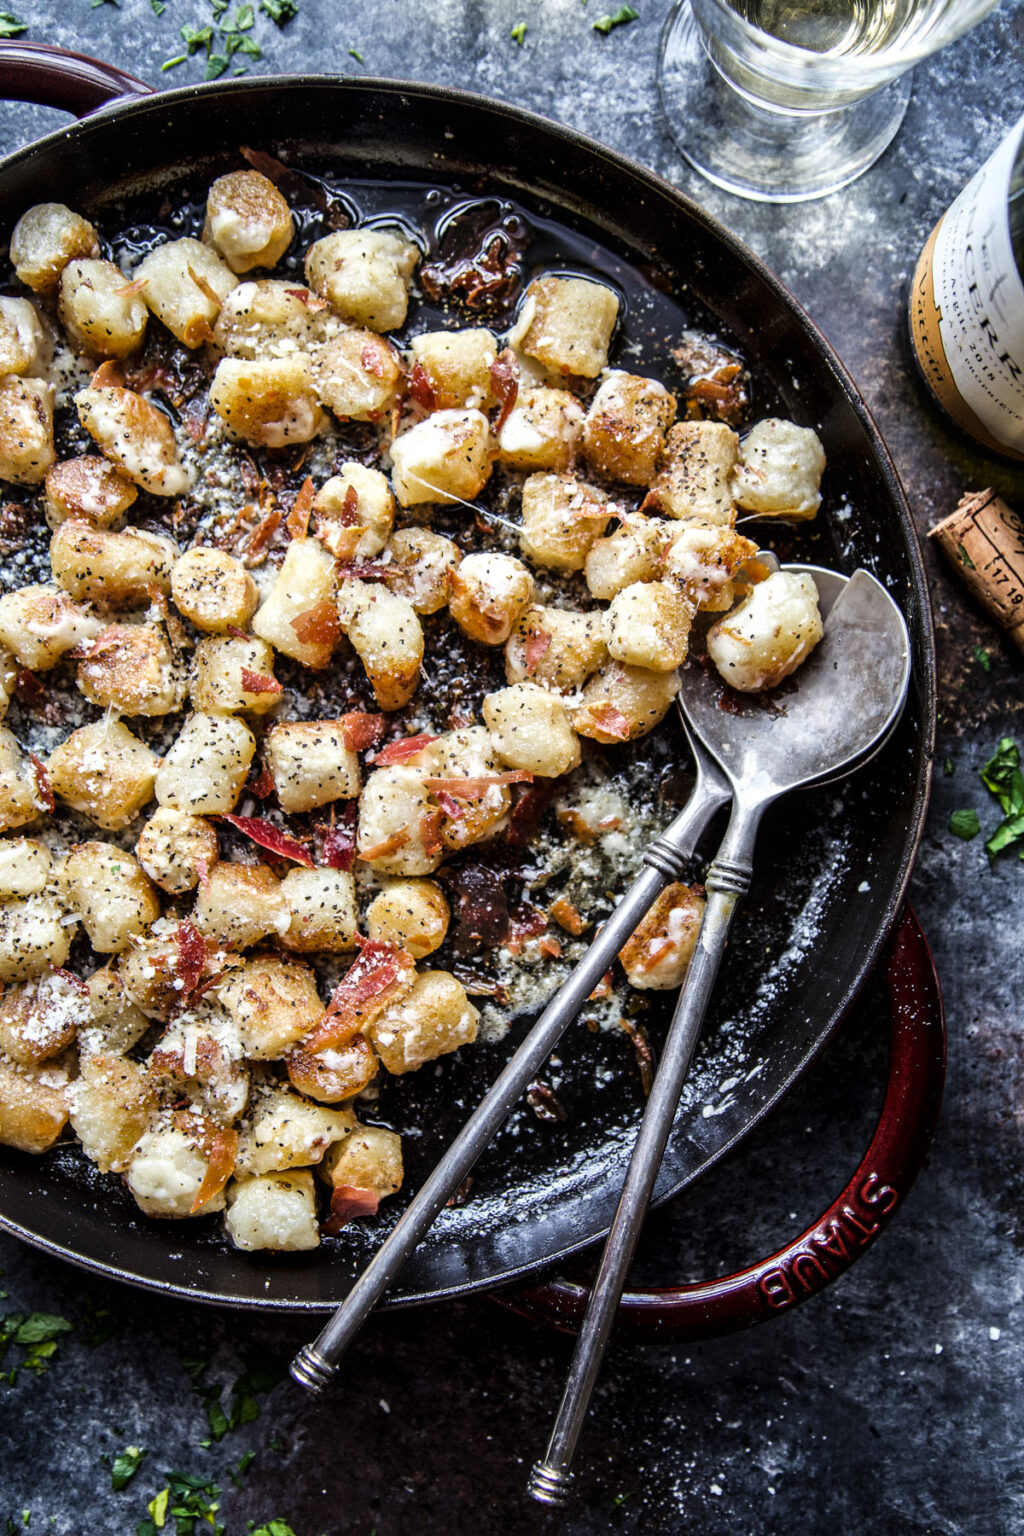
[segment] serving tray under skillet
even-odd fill
[[[931,756],[935,684],[927,599],[913,527],[893,467],[858,394],[827,344],[776,280],[714,220],[652,174],[569,131],[500,104],[440,88],[382,82],[295,77],[210,85],[125,104],[42,141],[0,164],[0,240],[30,203],[58,199],[89,213],[237,168],[239,145],[258,147],[342,184],[350,179],[446,189],[455,197],[505,196],[542,221],[554,219],[581,240],[652,279],[684,323],[713,328],[744,351],[756,384],[755,415],[775,410],[818,428],[828,455],[824,510],[813,533],[800,537],[800,556],[849,571],[862,563],[886,582],[908,617],[915,664],[907,710],[895,737],[872,766],[843,785],[793,798],[769,814],[759,844],[754,889],[737,923],[716,1001],[656,1191],[659,1199],[682,1187],[750,1130],[828,1039],[870,969],[899,907],[924,819]],[[560,1050],[558,1095],[569,1113],[565,1122],[541,1122],[523,1108],[479,1164],[467,1203],[446,1210],[404,1274],[394,1300],[423,1300],[509,1279],[597,1238],[609,1223],[643,1099],[623,1039],[574,1026]],[[225,1247],[215,1223],[155,1223],[142,1217],[116,1179],[101,1177],[69,1146],[38,1160],[0,1149],[0,1226],[52,1252],[125,1280],[202,1300],[268,1308],[317,1309],[335,1304],[399,1209],[401,1198],[309,1256],[241,1255]],[[503,1044],[475,1049],[401,1080],[397,1124],[420,1132],[405,1139],[407,1187],[414,1187],[497,1071],[525,1022]]]

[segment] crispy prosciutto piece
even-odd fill
[[[55,798],[46,768],[38,756],[34,753],[29,753],[29,758],[35,778],[37,795],[40,804],[50,813],[54,811],[56,803]]]
[[[454,948],[462,956],[483,947],[491,950],[502,945],[508,937],[511,925],[507,896],[498,874],[490,866],[477,863],[468,863],[450,873],[449,884],[455,899],[453,904],[455,920]]]
[[[429,378],[421,363],[417,362],[413,367],[409,376],[408,389],[409,395],[417,405],[427,412],[433,412],[437,407],[437,397]]]
[[[629,723],[623,713],[610,704],[601,704],[592,707],[590,713],[592,725],[601,733],[596,739],[607,742],[628,740],[630,733]]]
[[[465,819],[465,809],[456,798],[444,789],[432,791],[439,807],[449,820]]]
[[[433,857],[441,852],[443,848],[443,841],[441,833],[443,818],[443,812],[439,809],[422,813],[420,817],[420,840],[425,853],[429,857]]]
[[[549,632],[538,626],[531,626],[527,634],[524,647],[525,669],[528,676],[532,676],[543,657],[549,649],[552,642],[552,636]]]
[[[243,667],[241,671],[241,680],[243,689],[247,692],[256,694],[265,693],[282,693],[282,685],[276,679]]]
[[[337,643],[340,633],[340,628],[336,604],[326,599],[311,608],[299,614],[289,622],[301,644],[321,645],[333,647]]]
[[[544,779],[527,787],[516,800],[511,811],[506,830],[506,842],[519,849],[525,847],[536,833],[542,820],[561,781],[556,779]]]
[[[185,999],[195,992],[200,982],[207,959],[207,948],[206,941],[192,921],[186,918],[178,924],[174,939],[176,952],[175,967],[176,978],[182,982],[182,994]]]
[[[312,857],[304,846],[265,818],[230,815],[222,815],[220,819],[232,825],[241,833],[262,847],[282,858],[290,859],[307,867],[313,868]]]
[[[437,735],[425,733],[415,735],[390,742],[381,751],[377,752],[372,760],[375,767],[391,766],[405,761],[438,739]]]
[[[297,494],[286,521],[286,527],[291,539],[301,539],[306,537],[313,506],[315,492],[312,477],[307,476]]]
[[[506,347],[497,356],[491,366],[490,371],[491,388],[500,405],[500,412],[493,430],[495,438],[500,434],[517,401],[519,389],[519,363],[513,351]]]
[[[275,792],[275,782],[267,766],[263,764],[255,778],[247,786],[247,790],[258,799],[266,799]]]
[[[337,568],[337,574],[339,578],[350,578],[360,580],[385,580],[391,573],[390,567],[386,565],[367,560],[355,560],[347,562],[340,562]]]
[[[347,872],[351,871],[355,860],[356,840],[356,826],[358,811],[356,803],[350,802],[345,808],[340,819],[335,819],[333,806],[330,821],[316,824],[313,832],[320,842],[318,862],[323,866]]]
[[[491,788],[524,782],[533,783],[533,773],[526,770],[511,770],[503,773],[476,777],[465,777],[443,778],[428,777],[423,780],[424,787],[436,796],[444,794],[460,799],[475,799],[486,795]]]
[[[220,1193],[226,1185],[234,1170],[238,1149],[239,1137],[237,1131],[232,1128],[215,1128],[210,1125],[210,1133],[203,1148],[208,1158],[208,1166],[189,1213],[195,1215],[210,1200]]]
[[[341,717],[342,733],[345,746],[349,751],[362,751],[374,746],[380,741],[387,727],[386,717],[382,714],[363,711],[353,711]]]
[[[381,842],[366,849],[358,857],[365,862],[371,862],[376,859],[388,857],[407,845],[411,835],[408,829],[399,829]]]
[[[305,1049],[315,1053],[344,1045],[365,1028],[392,1003],[397,1001],[409,991],[415,978],[415,964],[411,955],[396,945],[382,941],[365,940],[357,957],[335,989],[322,1017],[303,1043]]]
[[[288,295],[297,299],[312,313],[318,313],[328,307],[328,300],[314,294],[307,288],[290,288],[285,290]]]
[[[323,1225],[323,1231],[329,1235],[335,1235],[351,1221],[363,1216],[376,1214],[379,1206],[379,1198],[374,1192],[353,1186],[339,1185],[334,1189],[331,1199],[331,1213]]]
[[[239,552],[245,565],[250,568],[262,564],[266,557],[269,546],[282,520],[282,513],[275,508],[266,514],[255,528],[244,538]]]

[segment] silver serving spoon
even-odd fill
[[[682,877],[700,837],[713,816],[730,798],[729,780],[687,727],[684,713],[684,726],[694,759],[696,778],[690,799],[678,817],[644,854],[645,869],[626,893],[572,973],[538,1019],[468,1121],[456,1137],[317,1339],[298,1353],[290,1368],[293,1378],[314,1395],[324,1391],[342,1355],[369,1314],[506,1119],[610,965],[666,885]],[[826,572],[828,602],[846,585],[846,578]],[[772,570],[778,567],[773,555],[758,555]]]
[[[733,810],[726,834],[705,879],[708,899],[702,926],[661,1057],[578,1340],[556,1422],[544,1458],[532,1470],[527,1489],[538,1502],[556,1506],[566,1502],[572,1479],[571,1463],[665,1149],[680,1096],[720,964],[736,904],[749,888],[755,838],[763,812],[770,803],[792,789],[830,781],[863,764],[891,732],[904,705],[910,678],[910,640],[901,612],[883,587],[863,569],[848,579],[816,567],[786,566],[810,573],[818,589],[825,635],[796,676],[798,685],[775,714],[754,703],[736,712],[723,712],[707,679],[696,666],[685,669],[679,703],[691,732],[723,770],[733,795]]]

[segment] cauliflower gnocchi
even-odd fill
[[[611,785],[614,748],[649,734],[670,710],[697,617],[714,615],[707,652],[732,687],[761,690],[788,676],[821,637],[812,583],[783,572],[765,577],[735,514],[805,519],[818,510],[824,454],[812,428],[773,418],[752,424],[621,363],[638,356],[636,337],[617,338],[623,299],[599,271],[519,273],[492,271],[490,247],[444,286],[443,261],[424,260],[415,223],[357,222],[295,250],[309,217],[260,171],[236,168],[209,185],[205,209],[143,252],[59,203],[25,209],[11,239],[12,290],[0,296],[0,478],[51,541],[0,607],[0,933],[0,1144],[42,1153],[70,1127],[100,1172],[119,1177],[148,1218],[217,1217],[236,1248],[301,1251],[376,1211],[403,1183],[401,1137],[386,1126],[359,1123],[360,1099],[391,1116],[390,1080],[424,1068],[444,1079],[451,1055],[508,1019],[605,916],[620,862],[581,877],[573,846],[628,845],[631,809]],[[699,888],[669,886],[621,951],[621,974],[640,992],[681,984],[704,910]],[[88,982],[64,968],[89,945]]]

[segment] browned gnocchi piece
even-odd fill
[[[96,638],[103,628],[102,621],[78,606],[67,592],[47,586],[32,585],[9,592],[0,598],[0,642],[14,657],[20,666],[36,672],[54,667],[68,651]]]
[[[0,375],[39,375],[44,371],[52,350],[50,338],[44,328],[38,312],[32,300],[0,295]]]
[[[315,538],[292,539],[273,585],[252,620],[252,632],[286,655],[313,669],[321,669],[327,666],[339,637],[335,592],[336,583],[334,559]]]
[[[605,531],[613,509],[604,493],[571,475],[547,473],[531,475],[523,485],[520,547],[525,557],[537,564],[559,571],[583,570],[589,550]]]
[[[579,735],[607,744],[643,737],[663,719],[679,689],[680,679],[677,671],[655,671],[615,661],[610,661],[590,678],[583,690],[579,704],[571,712],[572,725]]]
[[[387,543],[388,565],[387,581],[389,590],[406,599],[418,613],[429,614],[437,612],[448,604],[451,587],[451,576],[462,561],[461,551],[452,540],[425,528],[405,528],[394,533]]]
[[[367,932],[370,940],[395,944],[419,960],[438,949],[445,939],[450,921],[450,906],[436,881],[425,879],[390,880],[373,900],[366,913]]]
[[[315,1052],[299,1045],[290,1050],[284,1058],[289,1080],[300,1093],[321,1103],[338,1103],[353,1098],[372,1082],[377,1072],[377,1058],[368,1040],[361,1034],[357,1034],[343,1045]]]
[[[232,436],[252,444],[273,448],[309,442],[323,430],[324,420],[318,399],[312,362],[306,354],[297,352],[287,356],[252,359],[223,358],[218,365],[210,389],[210,402]]]
[[[269,356],[287,356],[296,352],[306,353],[322,337],[323,325],[302,297],[303,291],[287,281],[265,279],[241,282],[225,297],[213,331],[211,344],[215,351],[234,358],[254,359]]]
[[[328,1151],[321,1166],[322,1176],[336,1189],[354,1189],[368,1193],[380,1200],[396,1192],[401,1186],[404,1174],[400,1135],[385,1128],[356,1124],[350,1133]]]
[[[219,177],[209,187],[202,241],[213,247],[233,273],[241,274],[258,267],[273,267],[286,252],[293,234],[293,222],[290,208],[282,195],[268,178],[256,170],[242,170]]]
[[[588,676],[605,662],[608,652],[603,630],[602,615],[543,607],[531,607],[521,616],[509,637],[505,651],[505,674],[509,684],[530,682],[565,693],[574,692],[582,687]]]
[[[404,1074],[476,1040],[479,1013],[470,1002],[463,986],[454,975],[445,971],[426,971],[419,974],[410,992],[400,1001],[384,1011],[368,1029],[372,1043],[386,1070],[393,1074]]]
[[[280,704],[283,691],[273,672],[274,649],[267,641],[242,635],[212,635],[200,640],[193,655],[190,695],[194,708],[210,715],[242,712],[263,714]]]
[[[507,417],[498,437],[498,447],[501,461],[511,468],[529,471],[568,472],[576,458],[582,443],[584,416],[583,408],[575,396],[568,391],[538,386],[520,388],[515,405]]]
[[[532,602],[534,587],[532,575],[524,564],[514,557],[499,552],[467,555],[451,574],[449,605],[451,615],[469,637],[488,645],[500,645],[507,640],[513,626]]]
[[[53,464],[45,478],[44,507],[49,525],[53,530],[69,519],[85,520],[101,528],[117,527],[138,496],[137,486],[113,464],[99,456],[85,456]]]
[[[88,645],[76,673],[79,690],[90,702],[116,711],[123,716],[159,717],[179,709],[184,701],[187,681],[163,629],[151,624],[116,624],[103,629]]]
[[[618,527],[606,538],[597,539],[588,550],[584,564],[585,578],[591,595],[601,600],[609,600],[625,587],[633,583],[658,579],[662,570],[663,555],[673,525],[661,519],[647,517],[639,512],[623,516]]]
[[[551,277],[537,278],[529,285],[521,312],[510,336],[510,344],[535,359],[551,372],[596,378],[608,364],[608,349],[619,312],[619,297],[605,284],[581,278]]]
[[[542,777],[557,777],[578,766],[581,760],[580,744],[565,705],[555,694],[533,683],[519,683],[485,696],[481,708],[499,759],[511,768],[524,770]]]
[[[35,1072],[0,1061],[0,1143],[25,1152],[39,1154],[49,1149],[60,1138],[68,1119],[68,1093],[66,1076],[46,1067]]]
[[[654,478],[666,435],[676,415],[676,398],[656,380],[613,369],[606,374],[590,406],[583,431],[584,451],[589,467],[603,477],[636,485],[647,485]]]
[[[797,669],[823,637],[823,627],[818,606],[818,591],[810,574],[778,570],[752,588],[742,603],[711,627],[707,637],[707,651],[720,675],[731,687],[743,692],[754,692],[773,687]]]
[[[232,715],[214,715],[197,712],[189,716],[155,776],[155,795],[161,805],[194,815],[224,814],[233,810],[244,785],[256,748],[255,739],[246,725]]]
[[[67,264],[60,276],[58,315],[66,334],[76,347],[95,357],[125,359],[140,350],[144,341],[149,312],[145,303],[118,267],[108,260],[76,259]]]
[[[80,1029],[90,1023],[91,1013],[88,988],[84,982],[64,972],[47,972],[31,981],[7,988],[0,999],[0,1053],[17,1065],[33,1067],[60,1055],[72,1045]]]
[[[215,865],[198,891],[193,919],[202,936],[225,948],[241,950],[252,946],[269,935],[280,936],[287,932],[290,921],[289,910],[278,879],[270,868],[264,865],[251,866],[220,861]]]
[[[388,412],[399,391],[402,378],[401,362],[395,349],[388,341],[371,330],[345,327],[317,351],[314,364],[315,383],[320,402],[342,420],[378,421]]]
[[[609,654],[616,660],[631,666],[648,668],[660,672],[674,671],[686,659],[693,609],[677,587],[665,581],[632,584],[616,594],[604,616],[605,635]]]
[[[732,527],[736,517],[732,494],[732,474],[737,461],[739,440],[735,432],[723,422],[691,421],[673,424],[666,437],[657,474],[649,488],[660,509],[671,519],[696,520]]]
[[[376,769],[368,777],[360,798],[357,843],[357,856],[380,873],[399,876],[419,876],[432,873],[439,866],[443,846],[440,835],[440,814],[432,802],[419,771],[410,767],[395,766]]]
[[[9,838],[0,839],[0,899],[36,895],[43,892],[49,881],[52,869],[52,856],[46,845],[40,841],[23,837]]]
[[[170,895],[181,895],[194,888],[218,860],[219,848],[216,830],[209,820],[166,806],[159,806],[143,826],[134,851],[141,867],[154,883]]]
[[[300,961],[284,960],[268,955],[256,955],[230,971],[218,989],[219,1002],[237,1026],[245,1055],[255,1060],[279,1059],[310,1032],[322,1016],[323,1008],[312,971]]]
[[[49,780],[55,795],[106,830],[115,831],[127,826],[152,797],[159,760],[149,747],[137,738],[119,721],[104,719],[74,731],[52,753],[47,764]]]
[[[55,458],[53,427],[54,390],[52,385],[39,379],[23,378],[13,374],[0,378],[0,479],[27,486],[37,485],[42,481]]]
[[[116,1054],[89,1053],[82,1056],[79,1075],[70,1087],[71,1123],[87,1157],[103,1172],[123,1173],[129,1167],[136,1144],[147,1130],[151,1119],[158,1108],[158,1100],[144,1067],[133,1060]]]
[[[312,1174],[303,1168],[289,1172],[270,1173],[231,1182],[227,1196],[228,1206],[224,1229],[234,1246],[244,1251],[263,1249],[288,1252],[316,1248],[320,1242]]]
[[[346,745],[345,720],[284,721],[270,729],[264,741],[264,754],[282,810],[289,814],[311,810],[339,799],[350,799],[358,796],[361,783],[361,772],[357,753]]]
[[[326,952],[343,953],[355,949],[357,941],[358,913],[356,903],[354,877],[349,873],[329,868],[291,869],[281,882],[280,892],[287,906],[290,921],[280,937],[284,947],[298,953]]]
[[[350,1135],[357,1123],[353,1111],[331,1109],[312,1102],[287,1087],[273,1089],[261,1098],[250,1114],[248,1126],[240,1140],[236,1165],[237,1173],[256,1175],[318,1164],[329,1149]]]
[[[409,351],[413,370],[420,369],[420,375],[413,381],[417,396],[430,410],[467,409],[486,410],[493,402],[491,369],[497,357],[498,348],[493,332],[484,328],[420,333],[409,342]]]
[[[76,258],[99,258],[100,248],[96,230],[88,221],[62,204],[50,202],[33,205],[18,221],[12,233],[10,245],[10,258],[19,280],[36,293],[49,297],[56,292],[64,266]]]
[[[177,546],[170,538],[141,529],[129,528],[120,531],[98,528],[74,520],[63,523],[54,533],[50,545],[50,560],[55,581],[76,600],[130,606],[150,601],[154,591],[166,593],[170,590],[172,569],[178,555]]]
[[[371,559],[384,549],[392,530],[394,518],[394,498],[386,478],[381,472],[354,462],[341,464],[339,472],[328,479],[315,496],[313,506],[315,536],[333,556],[344,561]]]
[[[72,931],[59,904],[47,895],[0,903],[0,981],[7,982],[28,980],[64,966],[70,951]]]
[[[193,349],[210,340],[224,300],[236,285],[237,279],[231,270],[209,246],[190,237],[166,242],[152,250],[135,269],[134,278],[146,305],[184,346]]]
[[[66,856],[58,871],[57,890],[67,909],[79,918],[94,949],[101,954],[119,953],[161,916],[161,906],[154,887],[133,856],[113,844],[93,841],[76,845]]]
[[[491,473],[490,426],[487,418],[481,411],[470,409],[454,409],[435,412],[394,439],[390,447],[392,482],[397,500],[404,507],[433,503],[449,504],[462,501],[471,502],[482,490]]]
[[[80,390],[74,398],[80,422],[106,457],[118,465],[129,479],[156,496],[173,497],[182,495],[189,488],[189,474],[181,463],[173,430],[166,416],[135,391],[117,386],[99,385]]]
[[[239,560],[218,549],[197,546],[188,550],[175,562],[171,574],[171,596],[180,613],[198,628],[209,633],[222,634],[233,628],[244,628],[255,613],[260,598],[255,581]]]
[[[340,624],[363,664],[374,691],[376,700],[382,710],[396,710],[409,701],[417,686],[424,649],[422,625],[412,605],[383,586],[346,578],[341,585],[338,601]]]
[[[327,236],[310,246],[305,256],[305,271],[310,287],[325,298],[341,316],[352,323],[379,332],[395,330],[405,322],[408,304],[408,290],[420,253],[416,245],[400,234],[375,228],[340,231]]]
[[[631,985],[639,989],[668,990],[681,986],[697,941],[705,909],[705,898],[698,888],[674,882],[662,892],[621,951],[619,956]]]

